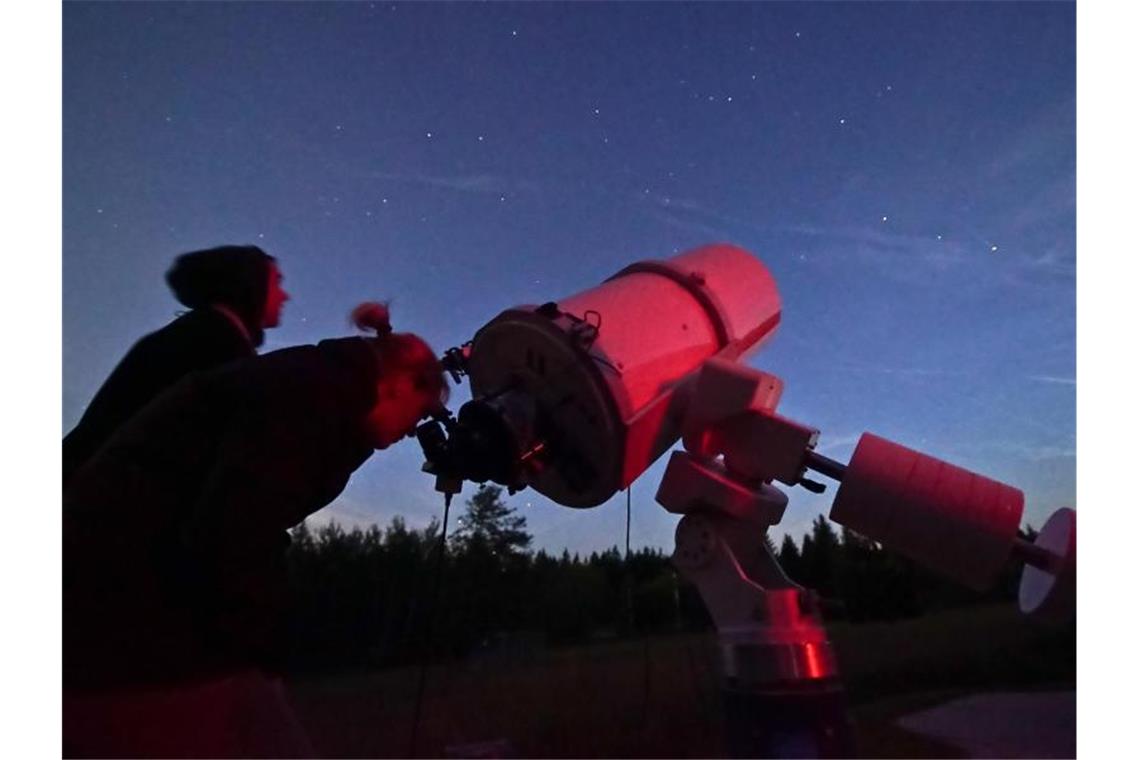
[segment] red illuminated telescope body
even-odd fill
[[[555,302],[508,309],[476,332],[466,359],[472,392],[510,434],[492,436],[521,467],[512,484],[531,487],[565,507],[593,507],[625,488],[684,435],[685,452],[675,452],[656,498],[668,510],[686,515],[710,507],[764,526],[778,523],[788,498],[766,483],[817,485],[803,479],[808,468],[841,482],[830,518],[977,590],[989,587],[1010,555],[1031,564],[1021,596],[1024,611],[1063,617],[1071,611],[1075,584],[1075,512],[1060,509],[1033,545],[1017,538],[1025,501],[1020,490],[868,433],[862,437],[848,466],[814,453],[819,431],[776,414],[783,381],[745,365],[741,360],[771,337],[780,321],[781,299],[769,270],[746,250],[724,243],[698,248],[662,261],[643,261],[625,268],[600,285]]]
[[[720,244],[701,247],[662,261],[644,261],[631,265],[598,286],[543,306],[521,306],[505,311],[478,332],[471,345],[468,367],[474,397],[491,396],[507,388],[518,390],[539,407],[547,428],[558,431],[557,451],[548,465],[528,474],[527,484],[560,504],[575,507],[597,506],[635,479],[679,439],[687,392],[703,362],[716,355],[735,360],[758,348],[773,333],[780,320],[781,302],[773,277],[762,263],[738,246]]]

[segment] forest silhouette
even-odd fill
[[[307,672],[404,665],[425,660],[534,653],[538,649],[670,632],[708,630],[713,627],[695,586],[684,580],[661,549],[643,548],[627,554],[616,547],[584,556],[563,551],[559,556],[533,549],[525,518],[507,503],[499,486],[481,486],[466,502],[458,527],[448,535],[440,566],[440,523],[434,519],[425,529],[411,529],[400,516],[384,526],[347,530],[333,521],[315,530],[303,523],[293,529],[289,561],[295,597],[289,627],[289,671]],[[1020,569],[1010,564],[990,591],[981,594],[942,579],[844,527],[838,533],[822,514],[798,543],[788,534],[777,549],[765,536],[790,578],[819,594],[826,621],[868,622],[912,618],[941,609],[1014,600]],[[1031,539],[1035,534],[1031,527],[1020,534]]]

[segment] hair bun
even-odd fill
[[[353,309],[350,315],[351,322],[358,328],[364,330],[372,330],[379,336],[391,335],[392,329],[389,319],[389,310],[387,304],[378,302],[362,302]]]

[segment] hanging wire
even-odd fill
[[[427,640],[429,646],[425,648],[421,660],[409,748],[409,757],[416,757],[416,745],[426,682],[430,645],[434,638],[434,624],[442,577],[446,548],[446,540],[451,494],[446,494],[444,511],[437,557],[431,602],[429,606]],[[631,525],[631,487],[626,488],[626,526],[625,551],[627,582],[627,592],[626,596],[629,621],[632,629],[636,627],[633,600],[633,584],[630,541]],[[643,635],[643,688],[641,718],[640,722],[643,741],[646,727],[650,682],[649,638],[647,630]]]
[[[445,496],[445,505],[436,561],[435,576],[428,614],[428,622],[425,647],[421,659],[414,713],[410,740],[409,757],[416,757],[416,744],[421,714],[422,701],[424,695],[429,657],[432,643],[434,639],[434,624],[442,577],[446,548],[446,541],[448,518],[452,494],[448,493]]]
[[[630,552],[630,536],[631,514],[631,486],[626,489],[627,500],[626,498],[626,515],[627,519],[625,541],[625,549],[626,561],[629,562]]]
[[[631,521],[631,485],[626,488],[626,533],[625,548],[626,572],[626,599],[628,620],[632,631],[637,629],[635,614],[633,591],[634,580],[631,559],[630,537]],[[647,725],[650,679],[649,635],[647,629],[641,632],[643,664],[643,689],[640,721],[641,737],[644,744]]]

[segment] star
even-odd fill
[[[885,223],[888,219],[888,217],[884,215],[884,216],[881,217],[881,222]]]
[[[480,135],[477,137],[478,141],[484,141],[484,136],[482,135]]]
[[[433,137],[433,133],[429,131],[430,132],[426,132],[426,137],[429,138],[429,139]]]
[[[997,252],[998,250],[998,246],[996,245],[992,245],[990,249],[992,253],[993,252]]]
[[[839,122],[843,126],[846,122],[845,118],[841,118],[840,117]]]

